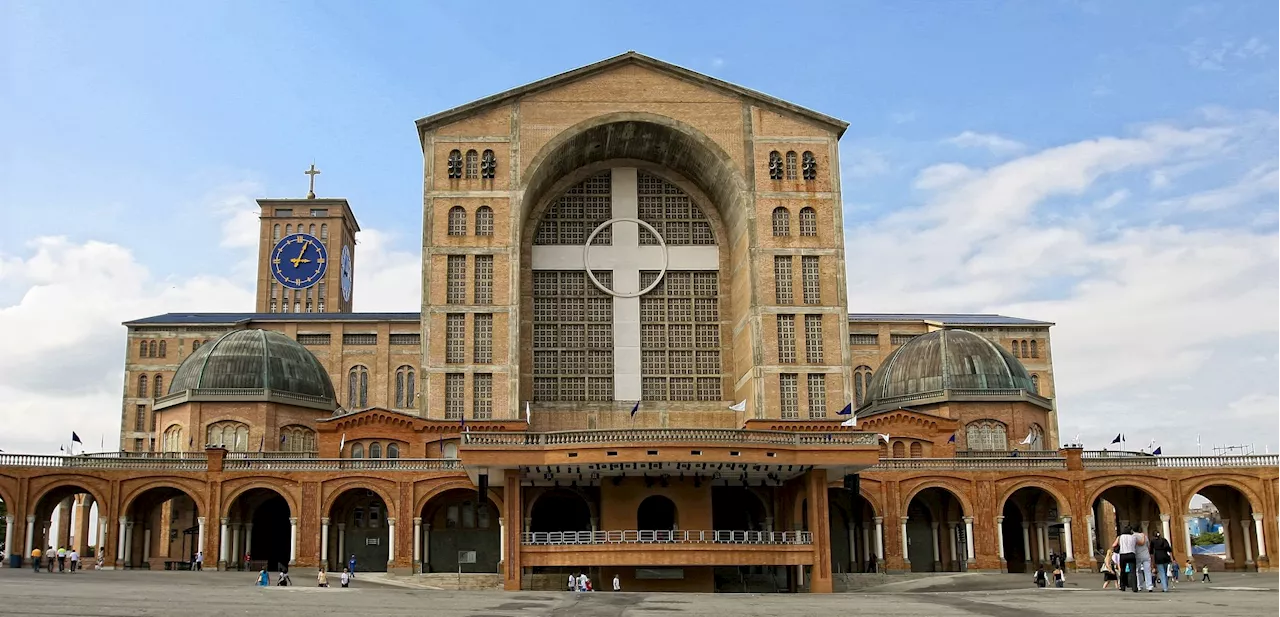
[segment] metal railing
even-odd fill
[[[141,457],[66,456],[17,454],[0,454],[0,466],[73,468],[86,469],[125,469],[148,470],[203,471],[207,469],[207,462],[203,457],[193,458],[157,456]]]
[[[611,544],[733,544],[756,545],[807,545],[812,543],[812,533],[804,531],[698,530],[603,530],[599,531],[535,532],[523,532],[522,543],[526,545],[588,545]]]
[[[1230,467],[1272,467],[1280,465],[1280,453],[1259,455],[1211,456],[1159,456],[1141,455],[1119,456],[1087,457],[1082,458],[1083,468],[1090,469],[1168,468],[1207,468]]]
[[[429,471],[463,471],[464,467],[459,459],[418,459],[404,458],[382,459],[365,459],[273,458],[229,458],[224,460],[223,469],[227,471],[338,471],[348,470]]]
[[[954,453],[956,458],[984,458],[1013,457],[1015,452],[1017,457],[1044,458],[1061,458],[1060,452],[1056,450],[958,450]]]
[[[918,458],[882,459],[875,465],[866,470],[866,472],[912,470],[977,470],[1038,469],[1066,470],[1066,458],[1056,457],[1045,457],[1003,456],[983,458],[972,457],[950,458]]]
[[[545,432],[463,432],[463,446],[535,447],[588,444],[625,444],[666,442],[739,444],[746,445],[809,445],[876,446],[878,437],[874,433],[850,431],[806,432],[771,431],[736,429],[618,429],[614,430],[588,430]]]

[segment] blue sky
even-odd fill
[[[246,308],[253,244],[252,197],[304,195],[306,165],[317,162],[320,194],[349,197],[363,227],[357,310],[413,310],[421,202],[421,156],[412,122],[416,118],[631,49],[801,104],[850,122],[841,146],[852,311],[996,311],[1057,322],[1054,345],[1064,437],[1109,433],[1116,411],[1179,416],[1181,424],[1155,437],[1187,450],[1200,417],[1226,408],[1239,413],[1247,432],[1280,447],[1276,417],[1276,213],[1277,5],[1273,2],[848,2],[792,7],[777,3],[580,3],[492,4],[380,2],[62,3],[7,1],[0,8],[0,271],[0,333],[30,333],[46,320],[74,318],[81,327],[30,349],[72,350],[91,378],[63,396],[31,385],[57,381],[34,367],[0,379],[0,391],[34,412],[57,405],[77,412],[17,438],[46,451],[55,442],[35,431],[60,431],[76,421],[111,432],[118,416],[123,320],[152,312]],[[1204,379],[1240,385],[1230,392],[1192,396],[1179,389]],[[1220,427],[1217,441],[1241,440]],[[40,365],[20,355],[7,363]]]

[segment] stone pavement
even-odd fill
[[[783,615],[836,615],[865,614],[889,617],[927,616],[1056,617],[1122,614],[1201,615],[1216,617],[1275,615],[1280,611],[1277,575],[1215,574],[1213,585],[1185,584],[1172,594],[1099,592],[1093,581],[1077,575],[1071,583],[1087,585],[1060,590],[1026,588],[1027,575],[976,575],[936,577],[932,585],[913,591],[893,590],[902,580],[861,593],[822,595],[687,594],[633,593],[472,592],[434,591],[385,586],[358,580],[353,589],[314,588],[314,579],[302,570],[293,571],[298,587],[255,588],[253,573],[134,572],[123,571],[52,574],[4,569],[0,571],[0,615],[66,615],[116,617],[143,615],[197,617],[261,614],[269,610],[291,615],[361,615],[473,617],[524,616],[658,617],[689,616],[777,617]]]

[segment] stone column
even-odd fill
[[[831,551],[831,539],[829,515],[827,470],[823,469],[812,469],[805,474],[805,488],[809,506],[807,514],[808,527],[812,534],[814,559],[810,578],[809,593],[833,593]]]
[[[1063,516],[1061,519],[1063,523],[1065,550],[1065,561],[1070,562],[1075,562],[1074,553],[1072,529],[1070,516]],[[1166,521],[1166,530],[1167,528],[1167,519]]]
[[[1230,520],[1224,518],[1221,523],[1223,539],[1225,551],[1224,563],[1234,563],[1233,552],[1229,536]],[[1190,555],[1190,547],[1187,554]]]
[[[337,538],[338,546],[338,553],[339,561],[338,565],[342,566],[347,563],[347,558],[345,548],[345,523],[337,523],[338,534]]]
[[[1185,544],[1185,556],[1189,559],[1192,555],[1191,521],[1192,517],[1188,515],[1184,515],[1183,518],[1184,521],[1183,532]]]
[[[1047,546],[1048,542],[1047,527],[1046,523],[1039,523],[1037,526],[1037,539],[1039,546],[1038,554],[1039,554],[1039,562],[1046,562],[1048,559]]]
[[[106,545],[107,527],[107,522],[105,517],[99,517],[98,522],[97,551],[95,553],[95,558],[101,555],[104,555]]]
[[[422,572],[428,572],[430,564],[430,540],[431,524],[428,522],[423,524],[422,563]],[[501,551],[505,559],[505,547],[501,547]]]
[[[297,547],[297,517],[289,517],[290,527],[290,542],[289,565],[294,565],[296,561]]]
[[[1022,533],[1024,544],[1024,558],[1027,563],[1034,561],[1034,555],[1032,552],[1032,546],[1030,540],[1030,523],[1024,521],[1021,523],[1022,527]]]
[[[421,556],[421,535],[422,517],[413,517],[413,538],[412,561],[412,567],[417,574],[421,572],[420,564]],[[502,535],[502,520],[499,516],[500,540],[500,556],[502,552],[502,545],[501,541]]]
[[[1087,533],[1088,541],[1088,548],[1091,561],[1092,559],[1096,543],[1095,520],[1094,515],[1091,514],[1086,516]]]
[[[126,530],[126,526],[128,522],[128,516],[121,516],[119,519],[119,525],[117,537],[117,547],[116,558],[117,562],[122,562],[125,558]]]
[[[245,523],[244,552],[251,555],[252,549],[252,541],[253,523]]]
[[[231,526],[231,543],[229,551],[228,566],[229,569],[234,569],[236,564],[242,560],[243,554],[240,550],[240,530],[242,525],[239,523],[233,523]]]
[[[851,519],[847,523],[848,548],[849,560],[849,572],[851,573],[856,571],[855,565],[859,560],[857,548],[857,526]]]
[[[506,531],[504,517],[499,517],[498,520],[500,535],[500,541],[499,570],[501,571],[506,559]],[[415,545],[417,542],[417,526],[421,520],[420,518],[415,520]]]
[[[1160,516],[1162,527],[1162,536],[1167,540],[1171,539],[1170,532],[1171,534],[1170,522],[1171,518],[1169,514],[1161,513]]]
[[[328,544],[329,538],[329,525],[330,521],[328,517],[321,517],[321,540],[319,561],[321,566],[328,572],[329,566]]]
[[[864,525],[862,528],[862,560],[865,568],[866,562],[870,561],[872,554],[871,531],[869,527]]]
[[[132,565],[132,549],[134,522],[131,521],[126,524],[126,528],[124,546],[124,559],[126,564]]]
[[[70,544],[71,534],[72,511],[74,507],[75,500],[75,496],[70,496],[63,499],[58,508],[58,531],[56,542],[51,539],[51,545],[55,548],[65,548]]]
[[[882,562],[884,559],[884,545],[883,522],[883,517],[876,516],[878,517],[874,517],[875,529],[875,538],[876,554],[877,560]]]
[[[942,563],[940,548],[939,528],[940,524],[937,522],[931,522],[931,529],[933,548],[933,561],[936,563]]]
[[[1257,557],[1260,559],[1266,556],[1264,529],[1262,515],[1255,512],[1252,516],[1254,522],[1257,541]]]
[[[76,551],[82,555],[86,554],[86,549],[88,546],[89,528],[90,529],[89,521],[91,509],[93,502],[92,498],[86,495],[83,499],[77,501],[73,514],[73,518],[75,531],[73,544]]]
[[[971,563],[975,561],[975,541],[973,531],[973,517],[963,517],[966,528],[967,561]]]
[[[15,517],[11,514],[7,514],[5,518],[6,522],[6,532],[5,536],[6,542],[6,549],[3,561],[7,564],[9,555],[14,553],[13,549],[14,525]]]
[[[960,557],[957,548],[956,531],[957,523],[953,521],[949,521],[947,527],[948,527],[949,543],[951,560],[956,561],[960,561]]]
[[[1250,536],[1249,521],[1243,519],[1240,523],[1242,531],[1242,537],[1245,554],[1245,564],[1253,564],[1254,562]]]
[[[388,543],[388,564],[394,562],[395,558],[396,536],[396,518],[387,518],[389,540]]]
[[[1005,561],[1005,550],[1003,536],[1003,526],[1004,516],[996,516],[996,531],[998,554],[998,559],[1001,561]]]
[[[229,531],[228,527],[229,519],[223,516],[220,520],[219,562],[218,565],[219,569],[225,569],[228,561],[228,545]]]
[[[205,548],[206,528],[206,517],[197,517],[198,533],[196,552],[203,552]],[[190,556],[184,556],[185,559],[190,559]]]
[[[25,551],[22,556],[24,560],[28,559],[33,549],[34,538],[35,516],[33,515],[28,515],[26,519],[25,547]]]
[[[149,565],[151,553],[151,529],[148,527],[143,527],[142,532],[144,536],[142,560]]]
[[[901,549],[904,562],[909,562],[907,526],[909,518],[903,515],[900,519]]]

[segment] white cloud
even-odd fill
[[[968,180],[974,177],[977,171],[965,165],[954,163],[944,163],[927,167],[918,174],[914,183],[915,188],[923,190],[938,190],[947,188]]]
[[[1173,208],[1200,212],[1227,209],[1251,202],[1263,196],[1274,194],[1280,181],[1280,174],[1274,162],[1253,167],[1243,177],[1228,185],[1165,201],[1162,205]]]
[[[355,264],[355,278],[353,284],[354,310],[362,312],[415,312],[421,309],[421,274],[420,255],[391,248],[395,235],[372,229],[367,229],[359,233]]]
[[[1106,197],[1093,203],[1093,207],[1098,210],[1108,210],[1124,202],[1130,195],[1130,191],[1126,189],[1120,189],[1113,192]]]
[[[883,175],[889,172],[891,168],[890,163],[882,152],[859,146],[851,146],[842,153],[842,175],[847,178],[854,179],[864,179]]]
[[[1025,145],[1020,142],[999,135],[987,133],[980,133],[972,131],[966,131],[947,139],[943,142],[963,148],[973,148],[984,149],[996,154],[1006,154],[1019,152],[1025,149]]]
[[[1251,37],[1243,43],[1237,43],[1231,40],[1223,41],[1215,45],[1202,38],[1197,39],[1183,49],[1189,63],[1192,67],[1204,70],[1217,71],[1224,70],[1227,64],[1236,61],[1244,61],[1265,57],[1271,48],[1257,37]]]

